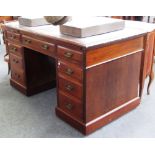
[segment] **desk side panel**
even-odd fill
[[[92,123],[95,123],[99,118],[107,115],[114,112],[117,116],[117,108],[120,108],[125,105],[131,102],[132,103],[139,98],[139,88],[141,72],[141,63],[144,50],[143,47],[144,40],[143,36],[138,38],[134,38],[130,40],[120,42],[116,44],[110,45],[106,47],[102,47],[93,51],[87,51],[86,58],[87,67],[86,72],[86,106],[85,110],[86,116],[86,123],[88,126]],[[112,120],[115,118],[108,118]],[[94,55],[96,58],[93,59]]]
[[[88,69],[86,75],[86,106],[86,110],[87,116],[86,121],[88,122],[122,105],[129,101],[138,97],[138,89],[140,72],[141,56],[141,52],[137,52],[139,53],[134,54],[106,63],[104,63],[95,67],[91,68]]]

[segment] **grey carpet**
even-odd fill
[[[6,138],[9,137],[20,138],[18,137],[25,138],[38,138],[42,137],[47,138],[59,138],[65,137],[69,138],[92,137],[109,138],[107,137],[117,138],[126,137],[130,138],[135,137],[155,137],[155,92],[155,84],[154,82],[151,88],[151,95],[147,96],[146,93],[146,87],[144,90],[143,100],[140,106],[139,106],[134,110],[125,115],[109,124],[105,126],[93,133],[88,136],[84,136],[79,132],[75,129],[58,118],[57,118],[55,114],[56,98],[56,89],[52,89],[39,94],[35,95],[31,97],[27,97],[25,96],[9,85],[9,77],[7,74],[7,66],[5,62],[3,62],[4,48],[0,53],[0,137]]]

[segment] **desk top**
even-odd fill
[[[88,48],[91,47],[102,44],[105,44],[121,40],[137,36],[150,32],[154,30],[155,30],[155,24],[145,23],[146,22],[130,21],[126,21],[125,24],[125,28],[122,30],[112,32],[104,34],[94,36],[83,38],[76,38],[74,37],[61,34],[59,30],[59,26],[48,25],[33,27],[28,27],[20,25],[18,21],[14,22],[12,22],[4,24],[8,27],[9,27],[20,30],[20,31],[29,32],[33,33],[37,35],[37,34],[62,41],[66,41],[72,44],[73,44]]]

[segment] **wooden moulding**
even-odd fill
[[[72,126],[79,130],[81,132],[85,135],[91,134],[91,133],[107,124],[118,118],[128,112],[137,107],[140,103],[140,98],[138,97],[118,107],[103,115],[87,123],[86,123],[79,121],[65,112],[59,108],[57,106],[56,111],[57,116],[68,123]]]

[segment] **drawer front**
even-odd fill
[[[16,69],[12,69],[11,72],[11,79],[20,84],[25,86],[25,76],[23,71],[18,71],[20,70],[17,71]]]
[[[22,70],[23,68],[23,61],[21,57],[15,55],[10,53],[9,57],[10,55],[10,59],[11,69],[13,68]]]
[[[22,56],[23,48],[20,46],[8,43],[8,48],[9,52],[14,54],[17,55]]]
[[[68,78],[73,78],[79,82],[82,82],[83,77],[82,70],[81,68],[77,67],[75,67],[75,66],[71,64],[67,64],[60,61],[58,63],[58,74],[61,75],[62,73],[62,75],[67,77]]]
[[[143,42],[144,38],[142,37],[140,37],[135,39],[124,41],[107,46],[93,50],[91,50],[87,51],[86,56],[86,65],[87,67],[93,65],[94,65],[98,63],[102,63],[108,61],[110,61],[124,56],[140,51],[144,50],[143,49]]]
[[[35,39],[33,39],[30,37],[26,36],[22,36],[22,42],[24,46],[30,48],[46,55],[54,57],[56,56],[56,49],[55,45],[50,43],[50,44],[46,42]]]
[[[78,98],[78,99],[82,99],[82,85],[80,85],[78,84],[65,79],[64,80],[64,76],[63,78],[59,76],[59,90],[62,91],[63,91],[63,92]]]
[[[20,43],[20,34],[19,34],[12,32],[7,31],[7,38],[8,40],[16,43]]]
[[[63,60],[76,64],[80,66],[82,66],[83,59],[82,58],[82,52],[80,52],[66,48],[59,46],[58,47],[57,51],[58,57],[59,59]]]
[[[5,27],[6,31],[7,31],[15,33],[19,33],[20,31],[17,29],[11,28],[13,27],[6,27],[8,26]]]
[[[80,101],[74,99],[67,96],[62,93],[59,93],[59,107],[64,111],[74,117],[80,120],[82,120],[83,113],[83,109],[82,105]]]

